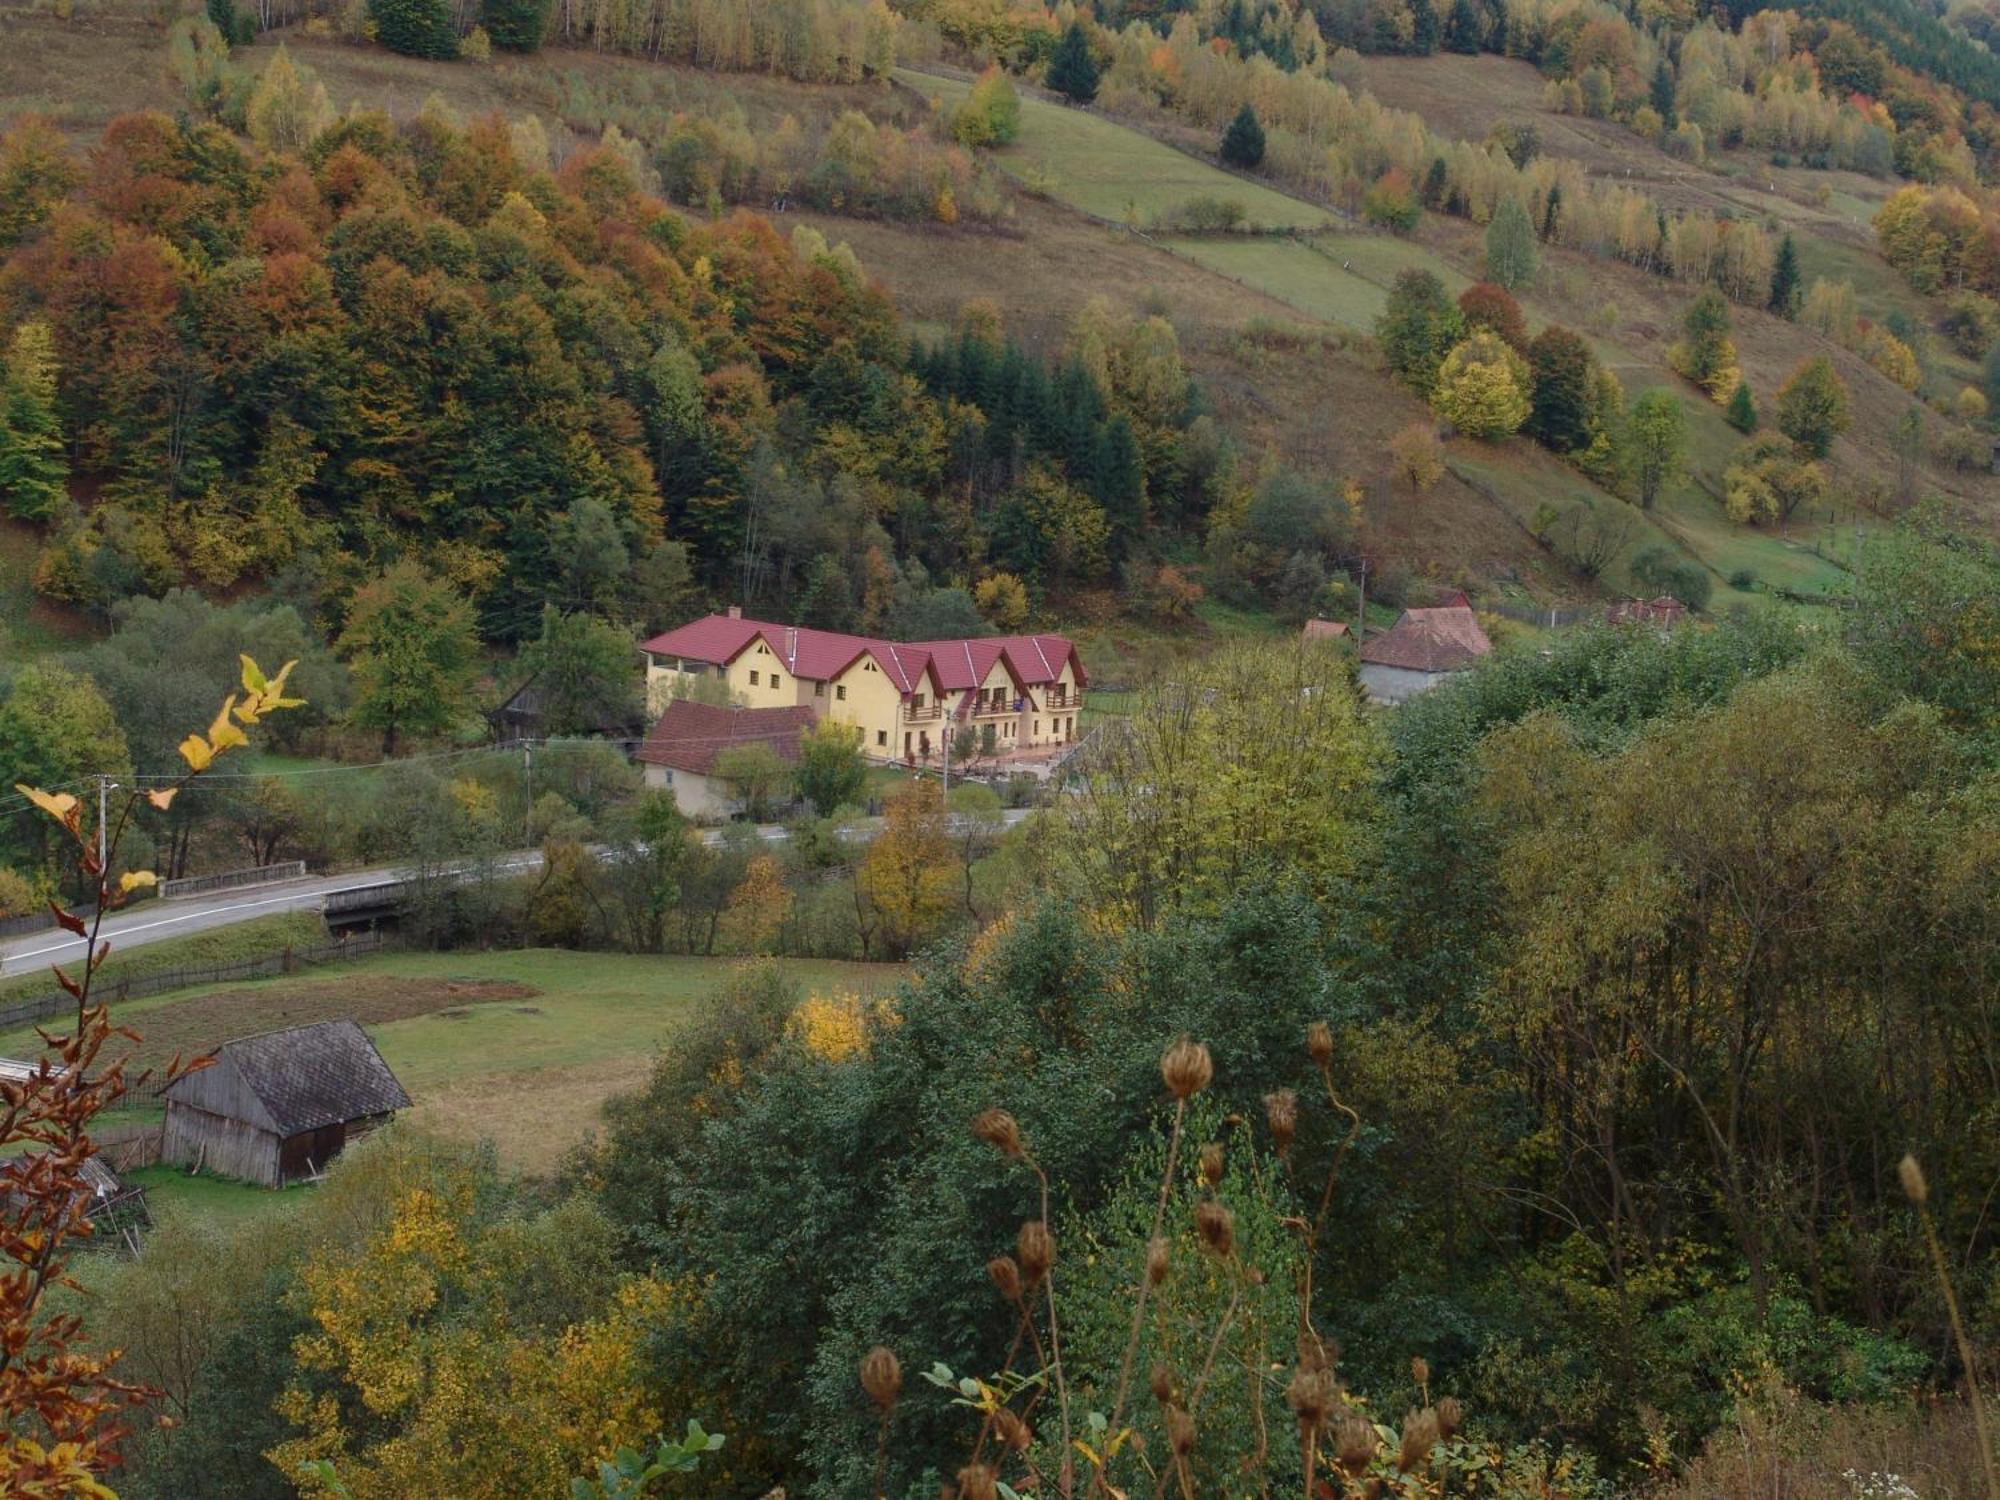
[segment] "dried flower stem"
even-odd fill
[[[1119,1431],[1128,1393],[1150,1288],[1150,1279],[1142,1264],[1130,1333],[1124,1353],[1109,1425],[1112,1433]],[[1184,1098],[1177,1101],[1165,1167],[1156,1204],[1155,1214],[1146,1244],[1148,1249],[1160,1237],[1176,1168],[1187,1103]]]
[[[2000,1468],[1996,1468],[1995,1449],[1986,1421],[1973,1350],[1963,1323],[1944,1252],[1926,1203],[1918,1198],[1915,1205],[1947,1309],[1949,1320],[1965,1372],[1967,1394],[1977,1442],[1980,1450],[1989,1500],[2000,1500]]]

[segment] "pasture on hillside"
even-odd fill
[[[1328,226],[1333,217],[1325,210],[1250,179],[1239,177],[1104,117],[1022,93],[1020,135],[1016,142],[993,153],[995,161],[1024,185],[1099,218],[1138,228],[1146,228],[1196,199],[1228,200],[1242,205],[1245,228],[1259,230],[1305,230]],[[899,68],[897,80],[948,108],[960,102],[971,90],[968,82],[941,75]]]

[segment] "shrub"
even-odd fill
[[[1976,387],[1969,385],[1961,388],[1953,402],[1953,414],[1968,422],[1977,422],[1988,414],[1989,404],[1985,394]]]
[[[1443,449],[1431,424],[1418,422],[1410,424],[1398,432],[1391,442],[1392,472],[1416,493],[1427,492],[1442,478],[1445,471]]]
[[[1759,575],[1751,568],[1738,568],[1729,574],[1728,581],[1730,588],[1745,592],[1755,591],[1760,585]]]
[[[1200,195],[1177,205],[1159,215],[1156,221],[1157,227],[1163,230],[1196,233],[1213,233],[1232,232],[1241,227],[1247,216],[1247,210],[1239,200]]]
[[[1978,291],[1964,290],[1952,297],[1940,326],[1956,351],[1970,359],[1981,359],[2000,335],[2000,305]]]
[[[1705,390],[1714,401],[1725,401],[1733,392],[1740,379],[1736,354],[1731,337],[1731,322],[1727,303],[1718,288],[1705,288],[1688,307],[1682,320],[1682,337],[1669,349],[1668,360],[1676,371]]]
[[[493,50],[489,34],[483,27],[475,26],[463,39],[460,45],[460,53],[463,58],[471,62],[481,64],[490,62]]]
[[[1407,176],[1399,169],[1392,168],[1377,179],[1363,196],[1362,213],[1366,221],[1399,233],[1412,231],[1421,220],[1422,207],[1418,194]]]
[[[1992,441],[1986,433],[1970,427],[1957,426],[1942,428],[1931,441],[1932,458],[1943,467],[1961,473],[1981,472],[1990,468],[1992,460]]]
[[[1017,139],[1020,127],[1020,101],[1013,84],[996,64],[988,68],[981,75],[951,122],[952,135],[962,144],[973,147],[990,147],[1008,144]]]

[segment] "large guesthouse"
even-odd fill
[[[721,677],[733,701],[748,708],[805,707],[819,717],[853,725],[860,733],[863,754],[880,761],[922,764],[942,757],[947,736],[966,726],[977,734],[979,752],[990,757],[1053,749],[1075,742],[1087,676],[1073,644],[1063,636],[1041,634],[905,643],[749,620],[734,608],[727,615],[711,615],[644,642],[650,697],[656,705],[685,691],[691,681],[712,674]]]

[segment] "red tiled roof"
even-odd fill
[[[670,701],[662,715],[634,754],[638,761],[693,773],[708,774],[720,753],[738,746],[763,743],[788,762],[799,759],[799,735],[816,720],[812,708],[803,705],[765,708],[730,708],[677,699]]]
[[[1449,606],[1423,609],[1408,609],[1389,631],[1365,643],[1358,652],[1361,662],[1423,672],[1446,672],[1462,669],[1491,652],[1492,646],[1469,606]]]
[[[712,614],[642,643],[640,650],[725,666],[761,637],[796,676],[819,680],[833,679],[864,654],[872,655],[892,683],[904,694],[916,689],[929,666],[941,691],[959,691],[980,686],[995,662],[1004,658],[1018,688],[1056,682],[1065,662],[1073,662],[1075,680],[1080,687],[1088,681],[1080,658],[1068,638],[1048,634],[976,638],[906,644],[809,628],[801,628]]]

